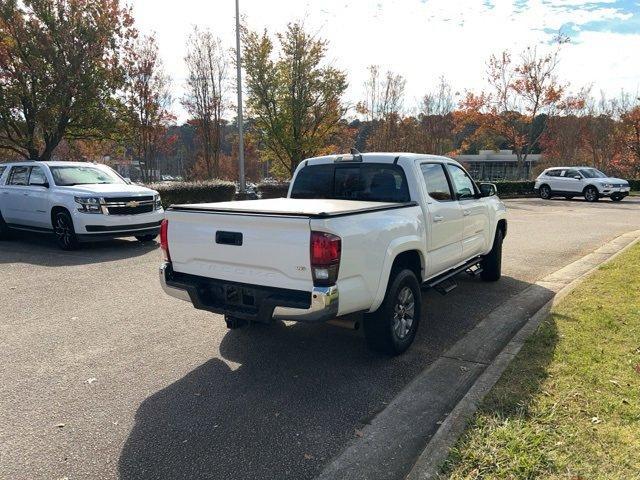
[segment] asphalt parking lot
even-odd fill
[[[640,227],[640,197],[616,203],[606,200],[591,205],[583,201],[524,199],[508,201],[509,230],[504,249],[503,279],[493,285],[462,276],[459,288],[444,297],[432,291],[425,293],[426,311],[416,342],[407,354],[390,360],[369,352],[360,333],[323,325],[279,324],[229,331],[219,316],[194,310],[191,305],[163,295],[157,280],[158,246],[122,240],[88,246],[78,252],[60,252],[47,237],[32,236],[0,244],[0,348],[2,352],[0,398],[0,478],[82,479],[87,478],[213,478],[218,479],[311,478],[420,371],[491,311],[536,280],[568,264],[615,237]]]

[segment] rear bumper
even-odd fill
[[[255,321],[268,321],[272,319],[311,322],[322,322],[336,317],[338,313],[339,295],[337,286],[321,287],[314,287],[311,292],[306,292],[230,282],[173,272],[170,263],[164,262],[159,269],[160,282],[165,293],[179,299],[191,302],[195,308]]]

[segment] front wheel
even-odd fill
[[[599,199],[599,195],[598,191],[595,187],[591,186],[588,186],[584,191],[584,197],[586,201],[590,202],[594,202],[598,200]]]
[[[140,242],[144,243],[153,241],[157,236],[157,234],[149,234],[145,235],[139,235],[134,237]]]
[[[481,265],[482,270],[480,274],[482,280],[487,281],[498,281],[501,277],[502,247],[504,237],[501,229],[497,229],[492,249],[487,255],[482,258]]]
[[[383,303],[377,311],[365,316],[363,326],[366,339],[371,349],[391,355],[397,355],[405,352],[414,341],[421,316],[421,293],[419,284],[414,272],[408,269],[398,270],[391,278]]]
[[[550,187],[547,185],[542,185],[539,190],[539,195],[541,199],[549,199],[552,197],[552,193]]]
[[[64,211],[59,211],[54,218],[54,232],[58,246],[64,250],[73,250],[79,247],[79,242],[74,228],[72,219],[68,212]]]
[[[622,195],[616,194],[612,194],[610,198],[611,198],[612,201],[616,202],[620,202],[624,198]]]

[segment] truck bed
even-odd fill
[[[273,199],[252,200],[195,204],[184,204],[172,205],[169,210],[206,212],[228,214],[290,216],[299,216],[311,218],[325,218],[399,208],[417,205],[416,202],[401,203],[322,199],[304,199],[279,198]]]

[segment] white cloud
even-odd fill
[[[568,0],[530,0],[524,7],[520,1],[496,0],[489,6],[480,1],[422,0],[364,0],[288,1],[240,0],[242,12],[252,29],[266,28],[273,32],[282,30],[289,21],[303,20],[308,28],[330,41],[329,56],[334,63],[348,71],[350,84],[346,99],[352,103],[360,99],[368,65],[375,64],[402,74],[407,78],[407,103],[411,104],[435,85],[439,76],[444,74],[457,90],[483,88],[486,61],[489,55],[508,48],[516,51],[533,44],[544,44],[550,40],[549,31],[556,31],[568,22],[580,26],[592,21],[625,21],[630,15],[617,10],[612,3],[595,9],[592,1]],[[156,31],[163,61],[173,79],[177,99],[181,94],[185,76],[183,59],[185,39],[194,24],[210,28],[230,48],[234,46],[235,4],[234,0],[183,0],[179,3],[165,0],[133,0],[135,17],[142,31]],[[562,54],[561,73],[576,88],[588,84],[614,95],[622,88],[635,91],[640,83],[640,76],[633,53],[640,51],[640,34],[623,34],[577,30],[574,37],[575,44],[567,46]],[[183,121],[184,113],[176,100],[175,109]]]

